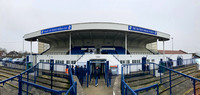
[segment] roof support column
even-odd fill
[[[32,41],[31,39],[30,46],[30,51],[29,62],[33,62],[33,58],[32,51]]]
[[[31,54],[32,56],[32,40],[30,43],[30,48]]]
[[[163,61],[165,61],[165,44],[163,40]]]
[[[24,57],[24,38],[23,40],[22,49],[22,53],[23,53],[22,57]]]
[[[70,61],[70,65],[71,63],[71,33],[69,33],[69,49]]]
[[[125,64],[127,64],[127,31],[125,34],[125,53],[126,57],[125,60]]]
[[[172,52],[173,50],[173,37],[171,38],[172,40]]]

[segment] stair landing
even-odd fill
[[[96,88],[95,85],[89,85],[89,87],[87,88],[83,88],[85,95],[113,95],[113,87],[108,87],[105,85],[98,85]]]
[[[83,88],[84,94],[87,95],[113,95],[113,80],[112,78],[111,82],[112,80],[111,87],[107,87],[107,84],[106,86],[104,78],[100,78],[98,81],[98,85],[96,88],[95,83],[95,79],[92,79],[90,84],[89,85],[88,89],[87,87],[85,87]]]

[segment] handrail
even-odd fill
[[[133,95],[137,95],[137,93],[134,93],[136,92],[127,85],[129,84],[126,84],[124,80],[121,81],[122,83],[123,84],[130,90]]]
[[[80,56],[76,61],[77,62],[82,58],[84,54]]]
[[[65,95],[69,95],[67,94],[72,90],[75,85],[76,87],[76,82],[74,82],[72,86],[68,89]]]
[[[113,54],[112,54],[115,58],[116,59],[120,62],[120,60]]]
[[[158,65],[160,64],[151,63],[149,64],[154,64],[158,66],[162,67],[175,73],[182,75],[191,79],[196,80],[200,82],[200,79],[195,78],[185,74],[179,72],[164,66]]]
[[[67,92],[67,90],[65,91],[66,90],[61,90],[61,91],[48,88],[40,85],[29,82],[22,80],[22,83],[25,83],[33,86],[47,90],[51,92],[61,93],[62,92]]]
[[[21,75],[17,75],[12,77],[11,77],[2,81],[0,81],[0,84],[3,83],[3,86],[5,82],[12,80],[15,78],[19,77]]]
[[[134,90],[136,93],[140,91],[149,90],[149,89],[157,87],[157,92],[157,94],[159,90],[158,89],[159,89],[159,85],[157,84],[155,84],[150,86],[142,88],[141,88]]]
[[[51,46],[49,44],[50,47],[46,50],[39,54],[42,55],[51,49]]]
[[[157,88],[156,92],[157,90],[157,95],[159,95],[159,86],[160,85],[156,84],[146,87],[134,90],[129,87],[124,80],[123,67],[131,65],[139,65],[143,63],[138,63],[136,64],[123,64],[122,67],[121,71],[122,69],[121,78],[122,76],[121,80],[122,84],[126,85],[127,86],[130,91],[131,89],[131,93],[134,95],[138,95],[137,94],[139,91],[148,90],[152,88],[158,87]],[[122,88],[123,90],[123,87]],[[125,91],[125,93],[126,93],[126,92]]]
[[[23,74],[24,74],[39,64],[38,62],[36,65],[30,68],[19,74],[10,78],[6,79],[2,81],[0,81],[0,85],[2,82],[3,84],[8,81],[10,80],[14,80],[12,79],[19,77]]]
[[[12,77],[2,81],[0,81],[0,85],[2,82],[4,86],[4,83],[10,80],[14,80],[14,78],[18,78],[18,83],[19,81],[18,85],[19,83],[19,92],[17,93],[21,93],[22,89],[20,85],[23,83],[26,83],[27,85],[31,85],[36,87],[44,89],[46,91],[47,90],[54,93],[55,95],[55,93],[59,94],[67,92],[66,94],[67,95],[67,93],[68,93],[72,90],[72,93],[75,93],[71,95],[77,94],[76,93],[76,88],[77,90],[76,83],[77,82],[74,82],[72,74],[71,68],[69,65],[70,70],[69,68],[70,72],[69,70],[70,74],[70,76],[71,84],[72,84],[70,88],[71,89],[66,90],[56,90],[45,87],[37,84],[22,80],[22,75],[26,73],[27,72],[28,72],[32,69],[36,68],[36,66],[37,66],[42,62],[37,63],[35,66],[34,66],[26,70],[18,75]],[[57,64],[60,65],[65,65],[63,64]],[[73,88],[73,91],[72,89]]]
[[[68,90],[65,95],[67,95],[72,90],[73,91],[74,90],[74,92],[72,94],[76,94],[77,84],[76,82],[74,82],[73,75],[72,75],[72,69],[71,66],[69,66],[69,77],[70,79],[69,80],[70,80],[70,85],[71,87]],[[71,93],[70,94],[71,94]]]
[[[38,63],[34,66],[28,69],[21,73],[20,72],[21,75],[24,74],[33,68],[34,68],[39,65],[40,62]]]
[[[125,85],[132,92],[133,95],[138,95],[133,91],[133,89],[130,88],[128,85],[128,84],[126,84],[126,82],[124,80],[123,68],[124,66],[123,65],[121,66],[121,90],[122,90],[122,95],[124,95],[124,91],[123,90],[124,90],[124,87],[123,86]],[[125,84],[123,85],[123,84]]]
[[[194,89],[195,89],[195,83],[196,81],[200,82],[200,79],[198,79],[196,78],[185,74],[174,70],[165,66],[160,65],[155,63],[149,63],[147,64],[152,64],[165,69],[168,70],[170,75],[169,74],[170,80],[170,95],[172,93],[171,88],[172,90],[173,86],[171,86],[171,72],[178,73],[176,74],[181,75],[188,78],[192,80],[193,82]],[[147,90],[148,92],[149,89],[157,87],[157,94],[159,94],[159,85],[157,84],[152,85],[147,87],[141,88],[134,90],[133,91],[137,93],[140,91]],[[125,83],[124,78],[123,71],[123,67],[129,66],[132,65],[139,65],[142,63],[138,63],[136,64],[122,64],[122,70],[121,68],[122,72],[121,75],[122,79],[121,77],[122,84]],[[195,59],[184,59],[183,61],[183,65],[194,64],[195,63]],[[153,65],[153,69],[155,70],[156,69]],[[196,94],[195,90],[194,90],[194,94]],[[124,87],[121,88],[124,89]],[[127,92],[126,90],[125,94]]]

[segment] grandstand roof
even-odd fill
[[[133,41],[139,41],[142,43],[146,43],[155,42],[157,39],[161,41],[165,41],[170,39],[170,35],[165,33],[154,30],[149,29],[131,25],[125,24],[116,23],[100,22],[90,22],[88,23],[82,23],[72,24],[54,27],[41,30],[24,35],[24,39],[28,41],[34,41],[38,40],[41,42],[45,42],[47,43],[55,41],[67,41],[69,36],[69,34],[70,32],[72,36],[72,40],[82,40],[90,38],[91,40],[98,39],[112,39],[113,41],[120,40],[124,41],[124,37],[126,32],[128,36],[128,42]]]

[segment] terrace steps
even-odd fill
[[[20,74],[20,73],[24,71],[16,69],[11,69],[6,67],[0,66],[0,80],[4,80],[16,75]],[[65,78],[61,78],[53,77],[53,89],[58,90],[65,90],[69,89],[70,85],[69,81]],[[46,75],[42,75],[36,78],[36,84],[38,84],[42,86],[44,86],[48,88],[52,88],[50,87],[51,83],[50,76]],[[10,82],[10,81],[6,83],[7,86],[5,87],[11,86],[8,88],[12,88],[12,90],[18,90],[18,79],[14,79],[14,80]],[[37,89],[37,92],[41,94],[43,93],[48,94],[48,93],[51,94],[48,92],[46,92],[37,88],[36,88],[29,86],[29,94],[33,94],[33,92],[35,93]],[[33,75],[29,75],[29,82],[30,82],[34,83],[34,79]],[[26,86],[24,83],[23,85],[23,92],[24,94],[26,90]],[[23,80],[27,81],[27,75],[23,75]],[[0,85],[1,90],[5,90],[4,87],[6,86]],[[2,92],[4,94],[2,95],[6,94]],[[8,94],[10,95],[10,93]]]
[[[153,77],[153,75],[146,75],[138,77],[128,78],[127,79],[125,78],[126,83],[130,86],[133,90],[136,89],[147,87],[157,83],[158,85],[159,83],[159,90],[161,95],[168,95],[169,89],[169,71],[166,71],[162,77],[162,83],[160,83],[160,77]],[[172,88],[173,94],[176,93],[176,95],[182,95],[183,93],[183,91],[179,92],[182,94],[178,94],[178,91],[176,91],[177,86],[178,87],[182,89],[185,89],[178,86],[180,85],[184,86],[184,84],[187,84],[190,80],[174,73],[173,72],[171,73],[172,77],[171,78],[172,82],[172,86],[174,86],[174,88]],[[190,65],[186,66],[182,66],[174,68],[174,70],[175,70],[182,73],[195,77],[196,76],[200,76],[200,70],[197,70],[197,65]],[[144,95],[149,95],[150,93],[155,94],[155,88],[153,92],[153,90],[148,91],[148,92],[145,91],[143,92],[138,93]],[[188,86],[188,87],[185,88],[188,89],[192,86]]]

